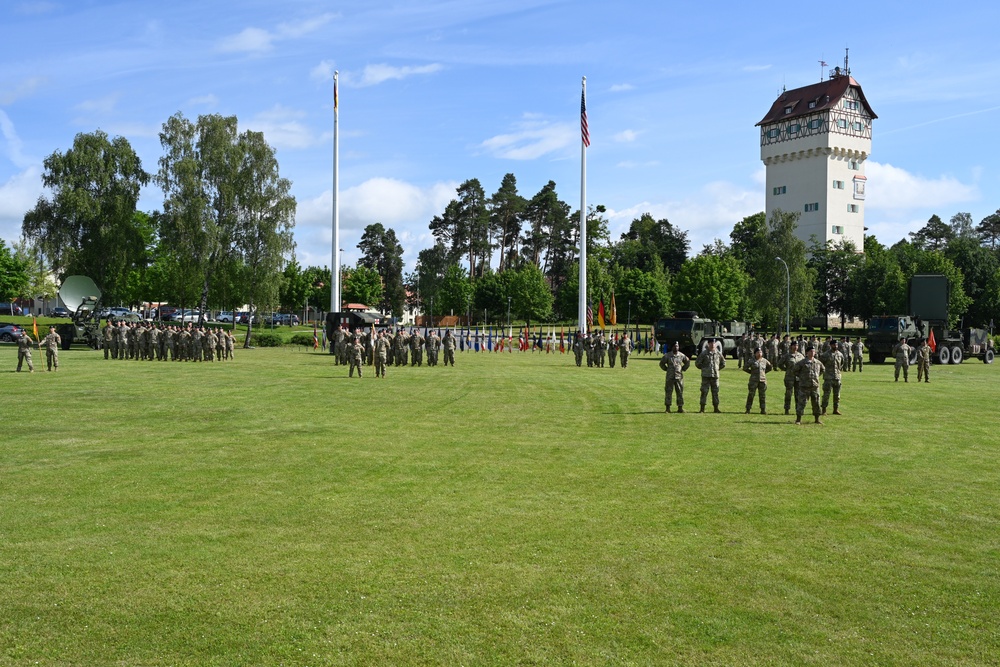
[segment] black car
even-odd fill
[[[62,318],[70,318],[70,313],[67,308],[61,307],[55,307],[50,314],[51,317]]]

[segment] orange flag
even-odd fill
[[[937,346],[936,341],[933,330],[932,328],[928,339],[928,343],[932,351],[936,353]]]

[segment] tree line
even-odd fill
[[[163,124],[159,139],[163,150],[155,173],[146,172],[127,140],[98,131],[78,134],[69,150],[53,152],[44,162],[43,183],[49,190],[24,217],[21,242],[13,250],[0,245],[0,261],[18,261],[25,279],[0,283],[8,296],[50,295],[56,290],[50,275],[89,274],[103,289],[106,303],[138,304],[149,300],[208,309],[232,309],[247,303],[259,309],[330,309],[330,267],[299,266],[292,237],[296,205],[288,180],[281,177],[275,153],[260,133],[239,130],[235,116],[205,115],[192,122],[178,112]],[[588,297],[595,305],[615,298],[619,320],[649,322],[677,310],[693,310],[716,320],[748,320],[774,331],[784,324],[786,288],[790,293],[791,316],[798,320],[835,313],[846,319],[905,313],[907,280],[915,273],[944,273],[951,278],[952,319],[987,325],[1000,312],[1000,210],[976,224],[968,213],[957,213],[947,224],[935,214],[922,229],[888,248],[869,235],[862,253],[850,243],[807,244],[795,236],[798,214],[776,210],[769,219],[759,212],[735,223],[727,243],[719,238],[692,256],[688,233],[667,220],[641,214],[618,239],[612,239],[604,206],[589,206],[586,216]],[[579,214],[561,199],[552,180],[531,197],[520,195],[515,175],[508,173],[490,196],[475,177],[459,184],[453,199],[427,223],[435,244],[418,252],[414,269],[404,274],[403,249],[394,230],[374,221],[365,228],[358,246],[362,256],[355,266],[341,269],[344,302],[363,303],[398,318],[407,307],[434,315],[457,314],[475,321],[573,321],[577,318]],[[140,189],[153,182],[164,194],[162,211],[143,212],[136,209]]]

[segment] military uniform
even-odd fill
[[[42,341],[40,345],[44,346],[46,353],[47,371],[58,371],[58,351],[61,341],[61,337],[55,331],[54,327],[50,327],[50,332]]]
[[[683,374],[690,366],[690,359],[678,350],[671,350],[660,359],[660,369],[666,372],[665,395],[665,411],[669,413],[671,409],[672,395],[676,392],[676,400],[679,413],[683,413],[684,400],[683,395]]]
[[[811,403],[813,413],[816,423],[821,423],[820,418],[819,389],[821,377],[824,371],[824,365],[814,357],[810,359],[808,355],[793,365],[793,372],[796,378],[796,387],[797,391],[796,402],[796,424],[800,424],[807,402]]]
[[[414,331],[410,338],[411,366],[422,366],[423,362],[423,350],[425,341],[423,336],[418,331]]]
[[[112,355],[116,356],[116,351],[113,347],[113,338],[114,334],[112,328],[111,321],[107,319],[105,326],[102,330],[102,342],[104,350],[104,357],[106,361],[113,356]]]
[[[348,346],[350,354],[349,360],[350,362],[349,377],[353,377],[355,368],[357,368],[359,378],[362,378],[362,361],[364,353],[364,348],[356,337],[353,343]]]
[[[34,342],[29,336],[26,331],[22,330],[17,340],[18,350],[18,362],[16,371],[21,372],[22,368],[22,364],[26,362],[28,367],[29,371],[33,373],[33,364],[31,356],[31,348]]]
[[[860,336],[853,345],[852,356],[852,371],[863,372],[863,362],[864,344]]]
[[[719,413],[719,374],[721,369],[726,367],[725,357],[718,349],[710,350],[706,347],[697,358],[696,367],[701,370],[701,378],[700,411],[704,412],[706,406],[708,393],[711,391],[714,412]]]
[[[898,382],[901,369],[904,377],[904,382],[908,382],[908,377],[909,359],[912,349],[905,340],[902,340],[893,348],[892,353],[895,358],[895,381]]]
[[[633,343],[626,333],[619,342],[619,350],[621,365],[622,368],[627,368],[630,355],[633,350]]]
[[[755,353],[755,358],[744,364],[743,370],[751,375],[748,381],[748,393],[745,411],[749,415],[753,402],[754,395],[757,394],[761,414],[766,414],[766,395],[767,383],[766,374],[773,366],[771,362],[763,355],[757,358]]]
[[[610,368],[614,368],[617,360],[616,358],[618,354],[619,346],[619,340],[617,336],[612,338],[608,342],[608,362]]]
[[[838,348],[835,340],[830,351],[820,356],[820,360],[824,366],[823,396],[821,406],[822,414],[826,414],[831,392],[833,396],[833,414],[840,415],[839,407],[840,401],[842,378],[842,373],[845,363],[844,355]]]
[[[778,365],[779,368],[785,371],[784,380],[785,391],[784,404],[784,411],[786,415],[789,414],[792,403],[796,398],[797,391],[796,387],[795,364],[806,357],[798,351],[798,344],[795,342],[795,347],[789,346],[789,351],[783,356]]]
[[[918,373],[917,380],[919,383],[922,379],[925,383],[929,383],[929,371],[931,363],[931,348],[925,339],[917,350]]]
[[[582,362],[584,353],[584,345],[582,337],[578,332],[572,345],[574,353],[576,365],[579,367],[582,366]]]
[[[442,346],[444,350],[444,365],[448,367],[449,363],[454,368],[456,340],[452,334],[451,330],[447,330],[442,341]]]
[[[389,342],[382,332],[376,338],[374,350],[375,376],[384,378],[386,375],[386,363],[388,355]]]

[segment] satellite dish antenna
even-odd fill
[[[79,275],[74,275],[66,278],[59,290],[59,295],[66,307],[75,313],[85,302],[92,307],[103,294],[90,277]]]

